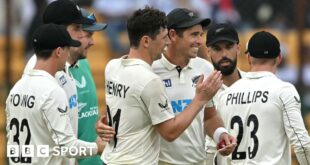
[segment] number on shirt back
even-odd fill
[[[115,134],[113,138],[114,142],[114,149],[116,148],[117,142],[117,138],[119,123],[121,113],[121,109],[118,109],[116,113],[113,117],[112,119],[111,114],[109,106],[107,106],[107,111],[109,122],[108,120],[108,125],[114,128],[115,130]]]
[[[15,130],[15,135],[13,137],[13,142],[17,143],[17,145],[29,145],[30,144],[31,134],[29,126],[27,119],[22,119],[20,123],[17,118],[13,118],[10,122],[10,129],[12,133],[14,128]],[[21,153],[20,156],[21,157],[11,157],[11,160],[15,163],[31,163],[31,157],[23,157]],[[27,130],[27,136],[25,141],[24,144],[21,144],[19,137],[20,137],[20,134],[25,133],[26,133]]]
[[[234,116],[231,121],[231,129],[234,129],[235,124],[237,124],[238,131],[237,140],[237,144],[236,148],[232,154],[232,159],[235,160],[246,159],[247,153],[246,155],[246,151],[238,151],[239,144],[241,143],[243,136],[244,131],[243,126],[242,118],[239,116]],[[248,150],[247,148],[249,158],[252,159],[256,156],[258,149],[259,143],[258,138],[256,135],[257,130],[259,125],[257,117],[253,114],[249,116],[249,117],[247,120],[247,125],[249,128],[252,123],[253,125],[253,129],[250,134],[253,144],[253,148],[251,150],[251,146],[248,146]]]

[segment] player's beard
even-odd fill
[[[226,57],[224,57],[217,63],[216,63],[211,59],[212,62],[215,69],[221,71],[222,75],[231,75],[234,71],[236,67],[237,63],[237,58],[233,59],[230,59]],[[227,66],[221,66],[221,63],[225,61],[225,62],[229,62],[231,64]]]
[[[82,54],[79,54],[78,59],[78,60],[85,59],[86,59],[86,55]]]

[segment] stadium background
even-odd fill
[[[128,50],[128,41],[126,31],[126,19],[132,11],[147,4],[163,10],[167,13],[176,7],[184,7],[199,11],[202,17],[207,17],[211,18],[213,23],[218,22],[230,22],[236,27],[239,33],[242,50],[244,53],[246,43],[250,36],[255,32],[259,30],[270,30],[278,37],[281,43],[281,50],[284,60],[277,74],[281,78],[294,84],[301,95],[302,105],[302,112],[306,124],[309,129],[310,125],[310,15],[310,4],[309,0],[74,0],[79,6],[84,7],[94,12],[99,22],[107,22],[109,25],[106,31],[94,33],[95,45],[89,51],[89,59],[94,77],[96,82],[100,113],[104,113],[105,109],[104,94],[104,71],[105,65],[110,59],[119,57]],[[22,75],[23,69],[27,60],[32,53],[31,48],[31,41],[30,37],[34,29],[42,23],[41,18],[43,12],[47,4],[53,0],[0,0],[0,165],[7,164],[6,151],[5,108],[5,100],[10,89],[14,84]],[[241,53],[238,59],[240,69],[247,71],[248,67],[245,55]],[[200,50],[200,55],[207,58],[205,48]],[[297,164],[294,155],[293,156],[293,164]]]

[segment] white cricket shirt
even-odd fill
[[[207,135],[206,136],[206,152],[209,153],[216,153],[217,149],[216,150],[216,145],[217,145],[213,139]],[[217,105],[220,104],[219,99],[220,93],[224,91],[228,88],[230,88],[225,85],[226,84],[223,84],[213,98],[213,102],[217,110]],[[246,72],[242,71],[238,69],[239,75],[240,73],[241,78],[245,76]],[[223,156],[219,155],[218,157],[222,157],[224,158],[227,156]]]
[[[65,69],[61,71],[56,72],[56,73],[55,77],[58,83],[65,91],[69,105],[69,110],[68,112],[72,127],[76,136],[77,136],[78,122],[78,104],[77,100],[78,98],[76,86],[74,78],[73,78],[68,69],[69,69],[70,64],[68,63],[66,63]],[[37,59],[36,55],[33,55],[29,60],[26,65],[24,71],[24,73],[34,68]]]
[[[155,129],[154,125],[161,123],[174,117],[170,103],[163,85],[159,77],[152,71],[151,66],[144,61],[139,59],[125,59],[126,57],[112,60],[107,64],[105,71],[106,99],[108,110],[109,125],[113,126],[116,132],[115,137],[107,144],[101,157],[104,162],[109,165],[114,164],[120,165],[121,164],[152,165],[158,163],[158,158],[160,147],[159,134]]]
[[[60,146],[69,148],[74,146],[78,148],[85,147],[83,148],[92,147],[87,149],[84,156],[96,155],[97,147],[95,143],[91,143],[78,140],[74,134],[71,125],[67,112],[68,112],[68,104],[64,90],[59,86],[55,78],[48,73],[42,70],[30,70],[29,72],[25,72],[21,79],[16,83],[10,92],[6,102],[6,119],[7,123],[6,127],[8,140],[6,144],[11,145],[34,145],[35,151],[34,157],[22,158],[23,159],[9,157],[10,164],[22,164],[25,162],[29,161],[33,164],[43,165],[54,164],[67,164],[71,162],[71,160],[64,157],[79,157],[80,155],[70,155],[70,152],[66,152],[64,156],[54,156],[53,148],[57,146],[60,147]],[[49,145],[49,157],[39,157],[36,153],[37,145]]]
[[[155,73],[160,76],[163,84],[164,84],[173,109],[174,114],[177,115],[181,113],[191,102],[195,95],[195,83],[198,79],[200,75],[204,74],[206,78],[213,70],[213,67],[211,63],[201,58],[197,57],[190,60],[187,66],[186,66],[179,72],[176,68],[177,66],[171,63],[170,63],[163,54],[161,59],[154,62],[152,67]],[[203,161],[206,157],[204,145],[205,143],[205,138],[203,128],[204,124],[203,120],[204,116],[204,110],[201,110],[195,118],[191,124],[180,136],[172,142],[168,142],[161,137],[161,147],[159,159],[164,162],[172,164],[188,164],[195,163]],[[207,107],[213,107],[212,101],[209,101]]]
[[[300,110],[301,107],[299,95],[293,85],[279,79],[273,74],[269,72],[248,72],[245,77],[236,82],[229,88],[220,94],[220,104],[218,104],[218,110],[225,124],[225,126],[232,135],[237,137],[238,145],[231,156],[232,164],[253,164],[291,165],[291,160],[290,145],[292,144],[298,155],[305,153],[306,150],[309,151],[310,143],[310,139],[304,125]]]

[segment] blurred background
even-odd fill
[[[245,52],[245,46],[247,41],[253,33],[259,30],[268,30],[275,34],[279,39],[281,43],[281,51],[284,59],[277,73],[279,77],[294,84],[301,95],[302,105],[302,113],[307,127],[310,128],[310,36],[310,0],[73,0],[80,6],[92,11],[96,16],[99,22],[104,22],[108,23],[108,28],[102,32],[96,32],[94,35],[95,46],[90,49],[88,57],[97,87],[97,93],[99,100],[99,108],[102,114],[105,112],[104,90],[104,69],[106,64],[110,59],[119,57],[129,51],[126,27],[126,19],[133,11],[146,5],[152,6],[168,13],[173,9],[177,7],[182,7],[191,9],[200,12],[201,16],[211,18],[213,23],[229,22],[235,26],[239,32],[240,42],[242,48],[241,52]],[[5,101],[9,91],[16,81],[22,76],[22,72],[27,61],[32,54],[31,37],[35,28],[42,24],[42,14],[45,8],[52,0],[0,0],[0,165],[7,164],[6,151],[5,108]],[[239,68],[245,71],[249,70],[246,58],[244,53],[238,57]],[[200,57],[208,58],[204,46],[199,53]],[[297,164],[295,160],[295,156],[293,154],[293,164]]]

